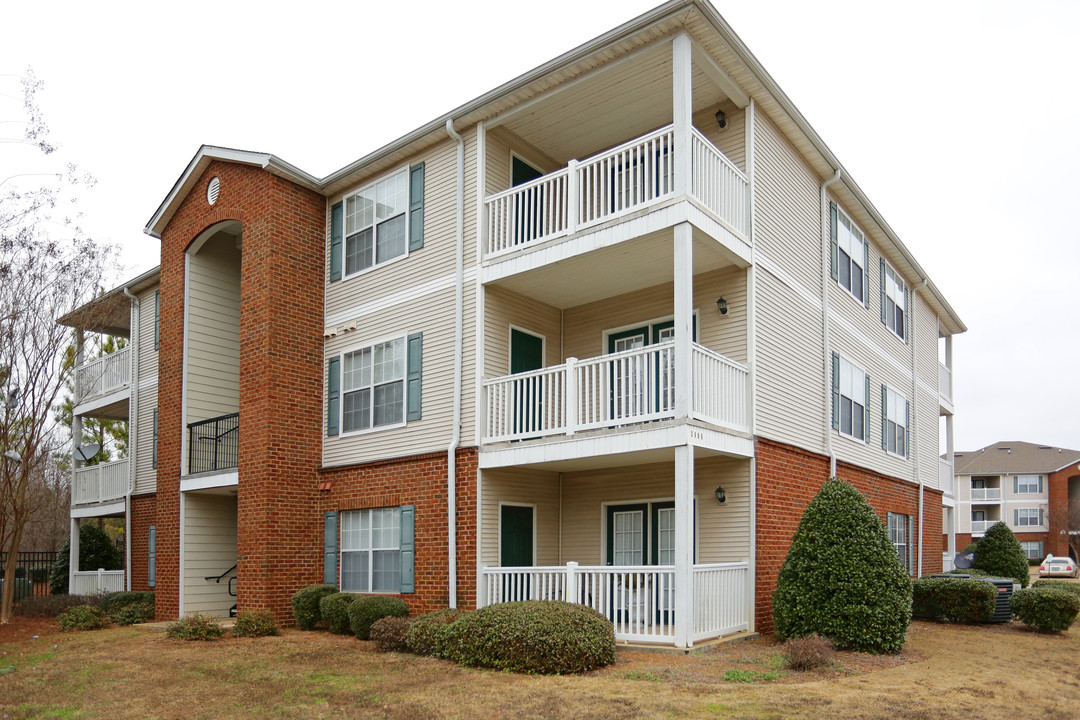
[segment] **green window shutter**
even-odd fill
[[[422,248],[424,244],[424,184],[425,166],[423,162],[411,167],[409,176],[409,252]]]
[[[863,239],[864,251],[864,262],[863,301],[865,306],[869,309],[870,303],[869,278],[869,240],[865,238]]]
[[[1018,494],[1018,476],[1014,476],[1013,479],[1013,495]]]
[[[1019,511],[1018,509],[1014,509],[1014,524],[1013,522],[1014,527],[1019,527]]]
[[[155,290],[155,297],[154,320],[154,349],[158,351],[160,342],[160,290]]]
[[[324,584],[337,585],[337,511],[326,511],[324,517]]]
[[[864,375],[865,383],[865,390],[864,419],[863,438],[864,442],[869,443],[871,438],[870,425],[870,421],[871,415],[870,411],[871,391],[871,385],[869,375]]]
[[[909,401],[905,400],[905,440],[904,457],[910,459],[910,449],[912,441],[912,419],[910,415],[910,405]]]
[[[830,201],[829,205],[830,211],[830,272],[833,280],[838,280],[838,221],[837,208],[835,203]]]
[[[905,285],[904,295],[905,301],[903,320],[900,330],[901,330],[901,335],[905,341],[906,344],[910,342],[909,333],[907,333],[909,322],[911,303],[911,297],[909,291]]]
[[[341,201],[332,206],[331,213],[330,271],[329,280],[332,282],[340,280],[342,275],[342,249],[343,227],[343,205]]]
[[[423,333],[409,335],[407,345],[407,421],[413,421],[422,419],[422,353]]]
[[[840,394],[839,390],[840,386],[840,366],[839,355],[833,351],[832,356],[832,392],[833,396],[832,407],[832,426],[834,430],[839,430],[840,425],[839,412]]]
[[[153,414],[152,437],[152,468],[156,470],[158,461],[158,418],[158,409],[154,409]]]
[[[148,577],[147,582],[148,586],[153,587],[156,585],[156,526],[150,526],[148,532]]]
[[[1041,527],[1044,523],[1044,510],[1040,508],[1039,511],[1039,524]]]
[[[912,516],[906,516],[907,518],[908,546],[908,566],[909,574],[913,575],[916,570],[914,551],[915,542],[914,531],[914,520]]]
[[[400,593],[415,593],[415,505],[400,507],[400,536],[401,582]]]
[[[329,359],[327,375],[327,437],[339,435],[340,399],[340,356],[335,356]]]
[[[882,449],[887,451],[888,447],[887,436],[888,425],[887,414],[887,389],[885,385],[881,385],[881,397],[882,401],[881,414],[882,426],[881,437]]]
[[[1039,475],[1041,476],[1038,476],[1038,492],[1041,493],[1043,492],[1043,476]]]
[[[884,258],[879,258],[879,275],[880,285],[879,289],[880,305],[880,316],[883,323],[887,323],[887,308],[886,285],[886,271]]]

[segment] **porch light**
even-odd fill
[[[726,300],[721,296],[716,302],[717,307],[722,315],[726,315],[728,311]]]
[[[715,115],[716,121],[720,130],[724,130],[727,124],[726,119],[726,115],[722,110],[718,110]]]
[[[722,486],[718,486],[714,492],[716,500],[720,504],[724,504],[726,501],[726,495],[724,490]]]

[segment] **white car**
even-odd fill
[[[1039,573],[1039,577],[1065,577],[1078,578],[1078,568],[1077,564],[1073,559],[1068,557],[1048,555],[1040,564]]]

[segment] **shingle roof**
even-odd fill
[[[968,475],[1018,473],[1045,474],[1059,470],[1074,462],[1080,461],[1080,451],[1016,441],[1001,441],[976,451],[954,453],[956,474]]]

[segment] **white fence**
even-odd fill
[[[944,551],[943,555],[942,572],[948,572],[955,569],[953,559],[953,554]]]
[[[951,403],[952,401],[952,380],[951,369],[939,362],[938,371],[939,369],[939,395]]]
[[[524,600],[555,600],[587,605],[598,611],[613,623],[616,639],[626,641],[673,642],[675,634],[674,566],[580,566],[574,561],[565,566],[543,567],[500,567],[483,569],[483,599],[485,605]],[[748,625],[747,581],[748,562],[694,566],[694,612],[692,637],[696,641],[746,629]]]
[[[74,573],[74,582],[69,592],[78,595],[93,595],[112,592],[122,592],[125,588],[125,570],[108,571],[100,569],[95,571],[78,571]]]
[[[78,367],[75,372],[76,401],[81,404],[89,399],[109,394],[128,385],[130,381],[130,350],[126,347],[89,361]]]
[[[675,128],[669,125],[584,160],[572,160],[565,168],[490,196],[485,201],[488,208],[488,238],[486,254],[490,256],[508,252],[526,245],[566,235],[634,211],[673,196],[675,181]],[[714,214],[744,236],[748,236],[748,178],[701,134],[692,128],[691,175],[689,182],[691,194]]]
[[[485,399],[484,442],[519,440],[558,434],[571,435],[578,431],[627,425],[674,417],[674,340],[584,360],[569,357],[565,364],[484,381]],[[703,421],[727,428],[744,431],[748,429],[748,371],[746,367],[695,343],[693,347],[693,416]]]
[[[73,472],[72,503],[77,505],[113,501],[124,498],[129,487],[128,459],[79,468]]]
[[[1001,498],[1001,488],[971,488],[971,501],[999,501]]]
[[[999,522],[1002,521],[996,519],[992,520],[971,520],[971,530],[972,534],[984,534],[990,527]]]
[[[955,497],[954,484],[954,480],[953,465],[946,460],[939,458],[939,487],[945,496]]]

